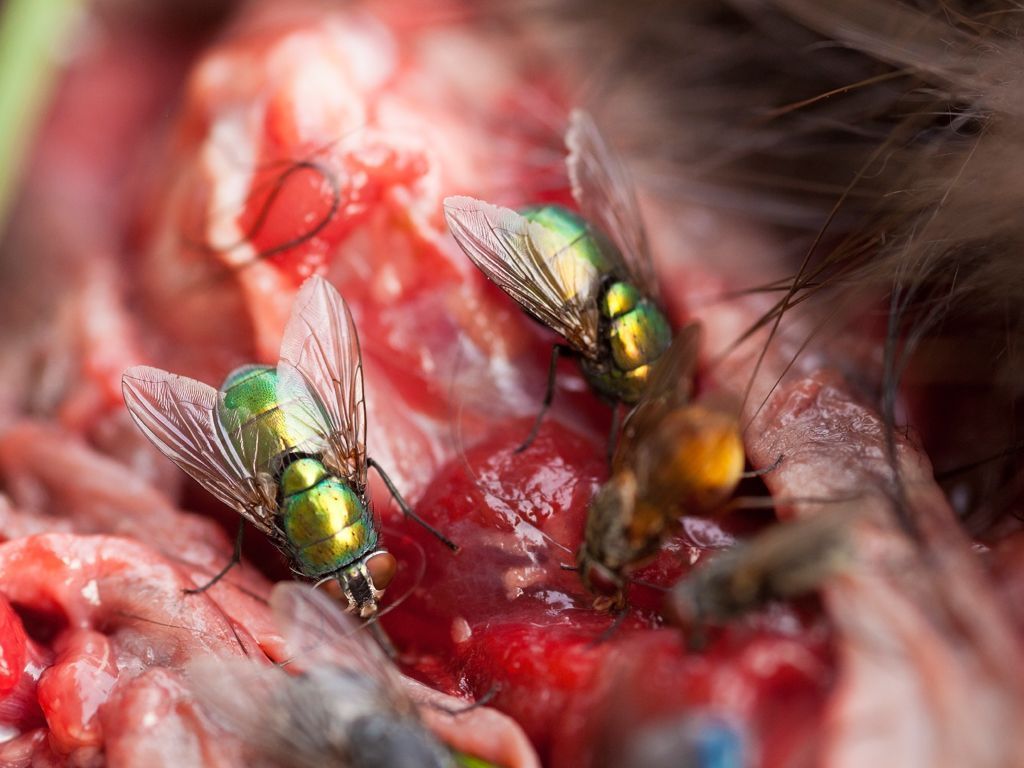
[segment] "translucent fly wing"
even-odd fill
[[[572,254],[572,243],[511,210],[468,197],[447,197],[444,202],[447,223],[456,241],[478,268],[531,315],[563,337],[578,352],[588,357],[595,357],[598,347],[598,310],[596,301],[601,279],[596,267]]]
[[[692,322],[677,331],[670,346],[657,361],[653,374],[641,398],[640,403],[662,403],[665,408],[678,407],[688,402],[692,394],[695,369],[699,351],[701,328],[699,323]]]
[[[325,765],[351,766],[350,735],[353,721],[373,709],[373,701],[365,697],[357,679],[318,673],[311,677],[292,675],[277,666],[262,666],[246,660],[209,657],[194,661],[187,670],[190,686],[203,709],[219,726],[236,736],[250,752],[255,765],[294,768],[320,768]]]
[[[368,682],[392,710],[404,715],[412,715],[414,708],[403,690],[392,662],[372,638],[365,625],[358,624],[331,598],[319,590],[294,582],[283,582],[274,586],[270,601],[277,626],[283,631],[289,656],[304,669],[331,668],[348,670],[357,677]]]
[[[700,324],[690,323],[676,333],[669,348],[657,361],[654,372],[638,404],[630,413],[623,425],[613,460],[613,469],[632,465],[636,450],[662,422],[668,413],[687,404],[692,396],[694,373],[700,344]]]
[[[623,266],[631,279],[649,296],[656,299],[659,295],[645,230],[631,179],[622,163],[607,145],[589,114],[581,110],[573,110],[565,138],[568,155],[566,162],[573,194],[585,218],[599,228],[618,248],[624,260]]]
[[[142,432],[171,460],[223,503],[233,508],[263,533],[273,535],[273,501],[262,492],[254,468],[246,467],[232,444],[229,432],[219,417],[220,394],[211,387],[195,380],[146,366],[137,366],[129,369],[122,376],[123,396],[130,415]]]
[[[361,356],[357,332],[347,305],[334,287],[320,276],[314,276],[305,281],[299,291],[282,340],[278,368],[278,388],[280,405],[295,431],[302,434],[314,432],[322,436],[325,461],[343,477],[363,488],[366,483],[366,420]]]

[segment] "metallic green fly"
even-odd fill
[[[572,113],[566,136],[568,174],[582,217],[558,204],[530,207],[518,212],[468,197],[448,197],[444,203],[447,222],[455,240],[479,269],[534,318],[560,335],[566,342],[553,348],[544,404],[530,434],[519,450],[529,446],[552,399],[557,359],[560,352],[577,357],[588,383],[612,405],[637,403],[657,363],[672,341],[672,328],[658,304],[658,294],[646,236],[633,188],[623,165],[610,150],[588,114],[578,110]]]
[[[413,513],[382,468],[366,454],[362,364],[357,333],[350,312],[338,292],[321,277],[312,277],[301,286],[283,337],[277,366],[249,365],[230,373],[219,391],[197,381],[150,367],[132,367],[121,378],[126,406],[137,425],[162,452],[211,493],[242,516],[233,559],[212,581],[194,592],[208,588],[238,562],[245,520],[263,533],[286,555],[293,570],[302,576],[326,582],[336,578],[351,610],[366,618],[377,612],[379,599],[395,574],[397,562],[380,543],[379,528],[367,495],[367,467],[375,467],[403,511],[455,551],[457,546]]]

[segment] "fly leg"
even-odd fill
[[[540,410],[536,417],[530,432],[526,439],[515,449],[514,453],[520,453],[526,450],[536,438],[542,421],[552,402],[554,394],[558,359],[560,354],[568,355],[576,353],[572,348],[561,344],[556,344],[552,349],[548,373],[545,396]]]
[[[182,590],[184,593],[189,595],[198,594],[205,592],[223,578],[232,568],[240,563],[242,546],[244,536],[245,524],[245,520],[240,520],[232,556],[226,566],[209,581],[201,587]]]
[[[377,643],[390,660],[397,662],[399,655],[398,650],[378,621],[374,620],[367,622],[368,628]]]
[[[777,469],[784,459],[784,454],[780,454],[773,463],[773,464],[768,467],[743,473],[740,478],[746,479],[758,477],[769,474]]]
[[[501,686],[498,682],[494,682],[485,694],[473,702],[458,708],[451,708],[432,701],[426,702],[429,706],[450,716],[456,717],[465,714],[481,707],[487,706],[496,696],[501,691]]]
[[[614,617],[614,621],[591,642],[592,646],[600,645],[609,640],[621,627],[628,613],[628,603],[624,596],[620,596],[619,604],[612,607],[610,612]]]
[[[442,533],[414,513],[384,470],[374,459],[367,457],[367,466],[374,468],[382,479],[399,506],[404,515],[421,525],[454,552],[458,551],[459,547]]]
[[[606,452],[606,460],[610,470],[612,463],[617,445],[618,436],[621,424],[620,409],[620,403],[616,401],[611,404],[612,412],[612,416]]]

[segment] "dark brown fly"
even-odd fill
[[[672,622],[686,630],[697,631],[708,625],[719,625],[734,620],[771,602],[794,599],[817,591],[825,580],[840,571],[852,556],[849,514],[838,511],[817,514],[794,522],[778,523],[751,539],[715,556],[676,585],[666,599],[666,614]]]

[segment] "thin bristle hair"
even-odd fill
[[[716,207],[781,233],[791,255],[791,273],[762,288],[778,301],[761,322],[768,327],[798,304],[836,335],[854,328],[877,344],[884,358],[873,381],[865,382],[892,431],[918,430],[940,476],[958,486],[957,506],[978,534],[995,524],[1019,497],[1019,415],[1016,405],[1024,391],[1024,365],[1019,354],[1024,328],[1019,299],[1024,293],[1024,219],[1018,214],[1024,203],[1024,158],[1022,9],[1013,2],[812,0],[699,0],[683,4],[657,0],[630,4],[540,0],[522,6],[531,26],[540,18],[548,45],[562,58],[588,64],[580,82],[599,116],[632,152],[644,188],[672,200]]]

